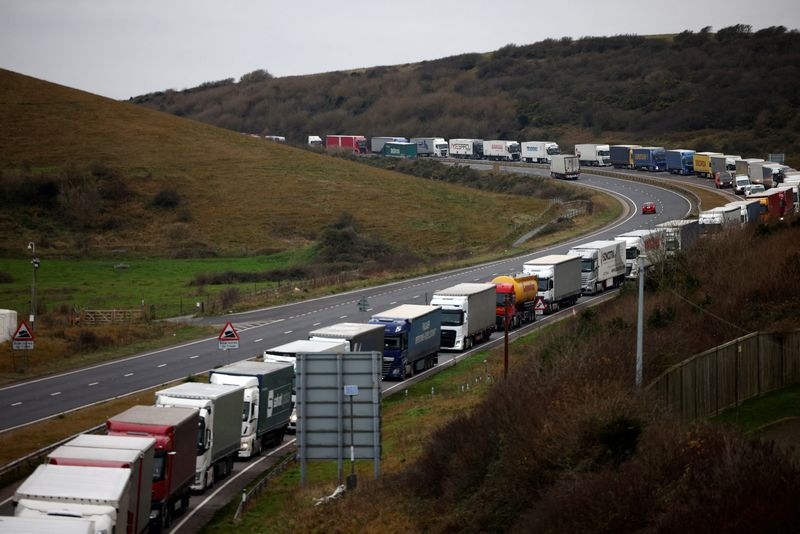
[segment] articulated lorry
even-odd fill
[[[69,517],[61,517],[53,515],[44,517],[28,517],[0,516],[0,534],[96,534],[93,522],[89,520]]]
[[[483,143],[483,157],[490,160],[501,161],[519,161],[520,157],[520,145],[517,141],[499,140],[485,140]]]
[[[384,338],[383,363],[382,370],[384,379],[394,379],[401,380],[416,373],[433,367],[438,361],[438,351],[441,344],[441,307],[435,306],[405,304],[372,316],[368,323],[384,326]]]
[[[741,226],[740,217],[741,219],[741,208],[738,206],[732,206],[726,205],[699,212],[698,221],[704,232],[709,232],[718,231],[723,229],[737,227]]]
[[[639,145],[610,145],[610,161],[614,168],[621,168],[632,169],[634,168],[633,149],[641,146]]]
[[[583,166],[610,166],[610,147],[606,144],[575,144],[575,153],[579,159],[579,164]]]
[[[281,444],[293,410],[294,366],[289,363],[277,363],[250,361],[244,361],[211,370],[209,374],[209,383],[216,384],[240,386],[244,388],[241,424],[241,442],[238,455],[241,459],[259,455],[263,449]]]
[[[673,220],[662,223],[656,225],[656,228],[663,230],[664,234],[664,247],[667,257],[673,257],[679,252],[684,251],[693,245],[700,233],[700,227],[697,219],[682,219],[680,220]]]
[[[560,309],[574,305],[577,301],[581,294],[581,257],[572,255],[549,255],[524,262],[523,273],[536,276],[538,281],[537,304],[540,298],[544,305],[544,310],[537,310],[537,313],[550,314]]]
[[[421,157],[435,157],[444,158],[448,157],[448,143],[444,138],[438,137],[427,137],[423,138],[413,138],[409,140],[417,145],[417,155]]]
[[[432,296],[430,305],[441,307],[441,343],[440,348],[444,350],[467,350],[475,344],[487,341],[495,327],[495,284],[483,283],[463,283],[455,286],[437,291]]]
[[[154,458],[155,440],[150,437],[115,436],[82,434],[51,452],[46,459],[47,464],[129,469],[131,476],[128,507],[129,513],[127,531],[133,533],[142,533],[150,529],[152,477],[154,466]]]
[[[664,147],[637,147],[633,149],[633,164],[635,169],[654,172],[666,171],[666,155]]]
[[[336,150],[349,151],[356,155],[363,155],[367,154],[367,138],[361,135],[326,135],[326,148],[329,150]]]
[[[568,255],[575,255],[581,257],[581,292],[585,295],[592,295],[605,290],[618,287],[625,280],[625,250],[623,242],[611,240],[599,240],[573,247],[568,251]]]
[[[70,466],[44,464],[39,466],[15,491],[13,499],[15,516],[25,518],[47,518],[54,517],[83,519],[94,523],[94,532],[100,534],[128,534],[128,525],[131,484],[131,470],[125,468],[111,469],[102,467]]]
[[[786,172],[790,171],[790,167],[776,163],[766,162],[756,162],[749,165],[749,179],[752,184],[762,184],[767,189],[776,187],[783,182]]]
[[[578,179],[580,174],[580,165],[578,157],[574,155],[554,155],[552,157],[550,169],[552,178],[563,179]]]
[[[758,199],[748,199],[728,203],[726,206],[737,206],[740,210],[740,224],[743,226],[750,223],[755,223],[759,222],[761,210],[761,205]]]
[[[448,150],[450,157],[461,159],[483,159],[483,139],[450,139],[448,145]]]
[[[156,392],[156,405],[165,407],[194,408],[198,410],[200,418],[197,443],[195,474],[192,490],[202,492],[213,485],[214,481],[228,476],[231,472],[241,444],[240,440],[243,399],[243,386],[194,383],[184,383],[179,385]]]
[[[720,156],[711,156],[711,167],[712,175],[715,180],[715,185],[717,189],[733,187],[736,174],[736,161],[742,158],[737,155],[724,155]]]
[[[761,205],[760,221],[766,223],[782,221],[784,217],[795,212],[794,203],[794,191],[792,186],[782,186],[749,196],[748,200],[758,200]]]
[[[387,136],[382,137],[372,137],[370,140],[370,148],[372,153],[382,154],[384,151],[384,145],[388,143],[408,143],[409,141],[406,137]]]
[[[198,445],[199,411],[194,408],[172,408],[138,405],[131,408],[107,420],[106,425],[109,436],[149,437],[155,439],[155,447],[152,476],[150,480],[151,492],[151,524],[164,529],[169,527],[173,517],[185,512],[189,504],[191,493],[191,486],[194,480]]]
[[[638,278],[640,265],[645,269],[649,268],[666,257],[664,234],[664,230],[659,228],[652,229],[634,230],[614,237],[615,240],[619,240],[625,243],[626,250],[625,254],[626,274],[626,278]]]
[[[723,154],[714,152],[696,152],[693,158],[694,174],[700,177],[708,178],[713,176],[711,165],[711,156],[723,156]]]
[[[688,149],[672,149],[665,152],[666,169],[670,174],[686,175],[690,175],[694,173],[694,157],[695,151]]]
[[[534,141],[522,142],[520,148],[522,161],[529,162],[546,163],[550,163],[553,156],[561,154],[558,144],[554,142]]]
[[[498,276],[491,281],[496,286],[496,306],[495,311],[496,329],[503,332],[507,321],[509,330],[530,322],[535,322],[536,315],[535,304],[537,299],[538,281],[536,276],[528,275],[518,275],[513,277],[509,276]]]
[[[375,324],[353,323],[344,322],[323,327],[310,331],[307,338],[312,341],[331,342],[340,342],[344,343],[346,352],[354,352],[383,351],[384,345],[384,329]]]
[[[407,142],[388,142],[383,145],[382,155],[386,157],[413,158],[417,158],[417,146],[415,143]]]

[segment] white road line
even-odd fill
[[[415,295],[411,298],[413,299],[417,299],[421,296],[419,295]]]
[[[123,375],[125,377],[133,376],[135,374],[133,373],[128,373]]]
[[[318,323],[315,323],[311,326],[317,326],[321,324],[321,322],[316,322]]]
[[[99,382],[91,382],[93,383],[89,383],[88,386],[91,387],[99,384]]]
[[[164,363],[157,366],[159,368],[165,367],[168,364]]]
[[[18,406],[22,404],[22,402],[17,402],[10,405],[13,407]]]
[[[259,339],[254,340],[254,343],[257,343],[263,341],[263,338],[259,338]]]
[[[196,355],[189,357],[189,359],[195,359],[199,357],[199,355]]]
[[[343,319],[348,317],[347,315],[343,315],[343,316],[338,317],[341,319]]]
[[[51,397],[56,396],[61,394],[61,392],[59,391],[57,392],[51,393],[50,395]]]
[[[394,302],[390,302],[389,305],[393,305],[397,303],[396,301],[392,301]]]
[[[293,331],[294,330],[288,330],[290,331],[285,331],[284,334],[285,335],[291,334]]]

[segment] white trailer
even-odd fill
[[[156,392],[156,406],[191,408],[199,410],[200,421],[198,435],[198,445],[195,470],[195,478],[192,490],[203,492],[218,479],[225,478],[231,472],[241,444],[240,440],[243,400],[243,386],[197,383],[184,383],[177,386]]]
[[[536,314],[555,312],[562,308],[574,305],[577,301],[581,294],[581,258],[574,255],[549,255],[524,262],[523,273],[537,276],[538,285],[537,304],[540,297],[545,309],[536,309]]]
[[[711,231],[716,231],[722,229],[741,226],[741,207],[737,205],[725,205],[727,206],[716,207],[705,211],[701,211],[699,215],[699,223],[706,232]]]
[[[384,347],[384,330],[379,325],[360,323],[349,323],[345,322],[319,328],[309,332],[308,339],[312,341],[335,342],[344,342],[346,351],[350,352],[371,351],[382,351]]]
[[[371,152],[376,153],[382,153],[385,144],[397,142],[398,143],[407,143],[408,139],[404,137],[397,137],[385,136],[383,137],[375,137],[371,138],[370,143],[370,148]]]
[[[0,516],[0,534],[95,534],[95,530],[93,522],[89,520],[76,518],[52,516],[44,517],[28,517]]]
[[[118,436],[87,434],[80,434],[62,446],[56,449],[47,456],[47,463],[62,465],[126,468],[131,470],[131,484],[129,509],[132,515],[131,533],[141,533],[148,529],[151,509],[152,477],[154,470],[156,440],[152,437],[134,436]]]
[[[605,240],[600,240],[576,246],[570,249],[567,254],[580,256],[581,260],[581,290],[584,295],[591,295],[607,289],[618,287],[625,279],[625,250],[623,241]]]
[[[442,307],[441,326],[441,350],[466,350],[471,348],[474,344],[487,341],[495,327],[496,319],[496,285],[489,283],[464,283],[437,291],[433,294],[430,305]]]
[[[538,141],[529,141],[521,143],[521,159],[526,162],[549,163],[552,157],[561,153],[558,144],[554,142]]]
[[[450,157],[458,159],[483,159],[483,139],[468,139],[450,139],[448,145],[448,150]]]
[[[694,242],[699,234],[700,228],[697,219],[683,219],[679,220],[673,220],[655,225],[664,231],[664,245],[667,257],[673,257],[680,251],[688,249]]]
[[[589,166],[610,166],[610,146],[606,144],[605,145],[591,144],[577,144],[575,147],[575,154],[578,156],[580,165]]]
[[[448,157],[448,143],[444,138],[438,137],[428,137],[424,138],[414,138],[410,139],[410,143],[415,143],[417,147],[417,155],[421,157],[435,157],[444,158]]]
[[[488,140],[483,142],[483,155],[486,159],[498,161],[518,161],[520,158],[520,145],[517,141],[499,140]]]
[[[0,312],[0,343],[10,340],[14,334],[18,326],[17,313],[15,310],[3,309]]]
[[[14,516],[25,518],[48,518],[54,516],[69,517],[88,520],[94,523],[95,532],[107,534],[126,534],[131,474],[130,469],[112,469],[96,467],[49,465],[40,465],[14,492]]]
[[[666,257],[664,229],[659,228],[654,229],[636,230],[628,232],[614,237],[615,240],[619,240],[625,242],[626,250],[625,254],[626,272],[626,278],[638,278],[640,264],[645,270]]]
[[[563,179],[578,179],[580,172],[580,165],[578,157],[574,155],[554,155],[551,160],[550,169],[552,178]]]

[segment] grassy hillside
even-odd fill
[[[545,208],[545,200],[485,193],[381,170],[253,138],[197,122],[92,95],[0,69],[0,199],[0,255],[24,256],[26,243],[33,240],[42,254],[107,255],[124,248],[128,253],[178,257],[270,253],[312,244],[326,227],[343,218],[384,246],[425,258],[482,251],[491,246],[505,246],[518,230],[520,215],[533,218]]]
[[[274,79],[264,72],[204,84],[190,90],[153,93],[133,99],[135,103],[239,131],[286,136],[297,143],[305,142],[305,135],[356,132],[369,136],[385,135],[531,139],[553,138],[569,151],[579,142],[640,142],[763,157],[768,152],[785,152],[793,165],[800,165],[800,101],[800,33],[779,26],[753,31],[749,27],[737,25],[712,32],[708,28],[696,33],[686,31],[676,35],[646,37],[631,35],[541,41],[530,45],[509,45],[489,54],[467,54],[419,63]]]

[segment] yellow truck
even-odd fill
[[[711,161],[711,156],[722,156],[722,153],[710,152],[698,152],[693,155],[694,174],[698,176],[707,178],[713,176]]]

